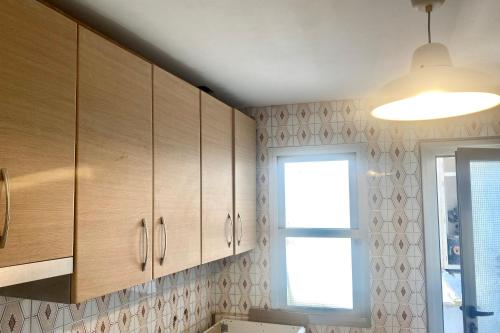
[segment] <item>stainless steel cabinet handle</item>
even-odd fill
[[[233,226],[233,222],[230,214],[228,214],[226,219],[225,228],[225,232],[227,244],[230,249],[232,243],[233,237],[233,230],[232,232]],[[228,223],[230,227],[229,229],[230,233],[229,236],[229,240],[228,237],[228,227],[227,229]]]
[[[239,222],[240,230],[239,236],[238,239],[238,246],[240,245],[243,235],[243,225],[241,217],[239,213],[238,212],[237,218]]]
[[[144,251],[144,260],[142,264],[142,271],[145,271],[148,259],[148,250],[149,246],[148,231],[146,220],[147,219],[142,219],[142,224],[144,232],[144,237],[145,243],[144,241],[145,246]]]
[[[160,265],[163,265],[166,255],[167,243],[166,224],[165,226],[164,218],[162,216],[160,219],[160,225],[163,236],[163,244],[164,246],[162,252],[162,256],[160,259]]]
[[[10,220],[10,193],[9,178],[8,174],[7,169],[3,168],[1,169],[0,170],[0,181],[3,181],[6,193],[6,198],[5,205],[6,203],[5,216],[4,226],[3,231],[1,236],[0,234],[0,249],[4,248],[6,244],[8,235]]]

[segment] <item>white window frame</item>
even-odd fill
[[[294,313],[306,314],[311,324],[348,326],[355,327],[371,327],[369,279],[369,259],[367,226],[368,208],[366,165],[362,158],[364,150],[362,144],[346,145],[269,148],[270,214],[271,300],[272,308]],[[285,240],[285,236],[336,237],[340,238],[347,237],[352,238],[353,276],[353,309],[305,307],[287,305],[287,290]],[[349,160],[351,229],[296,229],[292,230],[284,228],[284,218],[279,216],[284,206],[284,193],[279,193],[283,187],[280,183],[284,177],[280,172],[284,161],[311,161],[322,160]]]

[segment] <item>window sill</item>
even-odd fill
[[[251,308],[249,314],[249,319],[252,321],[257,321],[269,323],[293,325],[299,326],[318,325],[330,325],[350,327],[369,328],[371,327],[371,320],[369,314],[362,314],[347,310],[309,310],[289,308],[279,309],[269,309],[267,310],[255,308]]]

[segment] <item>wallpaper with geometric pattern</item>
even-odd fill
[[[314,333],[381,332],[426,332],[426,321],[423,222],[419,146],[421,140],[500,136],[500,108],[464,117],[428,122],[392,122],[377,120],[369,116],[369,108],[363,100],[338,100],[334,101],[252,108],[245,111],[257,120],[258,168],[257,173],[258,247],[255,251],[221,261],[216,272],[215,301],[216,312],[236,315],[247,314],[250,307],[272,308],[273,304],[270,298],[270,273],[269,250],[270,238],[269,199],[268,148],[351,143],[362,144],[369,171],[364,180],[368,188],[368,215],[370,239],[370,271],[372,327],[367,329],[326,326],[310,326],[307,331]]]
[[[370,269],[372,328],[368,329],[322,326],[307,327],[310,333],[385,332],[426,332],[425,283],[423,248],[422,194],[420,184],[419,140],[500,136],[500,108],[470,116],[433,122],[395,123],[376,120],[369,116],[369,109],[362,100],[338,100],[336,101],[252,108],[245,110],[257,120],[257,201],[258,247],[253,251],[200,266],[76,305],[68,305],[0,297],[0,333],[77,332],[81,333],[164,332],[203,332],[211,323],[213,314],[245,316],[251,307],[271,308],[273,304],[270,298],[269,225],[268,148],[275,147],[358,143],[363,145],[370,172],[363,181],[367,181],[369,210],[368,215],[370,238]]]
[[[72,305],[17,299],[0,296],[0,333],[39,333],[51,332],[94,333],[153,332],[157,333],[170,332],[202,332],[211,325],[212,306],[214,294],[213,287],[213,263],[203,265],[143,284],[126,289],[78,304]]]

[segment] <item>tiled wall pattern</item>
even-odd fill
[[[215,263],[200,266],[140,285],[94,299],[80,304],[70,305],[27,300],[21,300],[0,296],[0,333],[60,333],[64,332],[79,333],[97,333],[152,332],[156,333],[171,332],[190,332],[195,333],[202,332],[210,326],[214,298],[213,281],[214,275],[213,268]]]
[[[268,148],[273,147],[318,145],[333,145],[347,143],[359,143],[363,145],[370,171],[365,180],[368,185],[369,216],[370,244],[372,328],[368,329],[316,326],[308,327],[309,333],[383,332],[426,332],[424,254],[419,140],[500,136],[500,109],[493,110],[465,117],[429,122],[398,123],[376,120],[369,115],[369,107],[361,100],[340,100],[327,102],[254,108],[245,110],[257,120],[258,162],[257,178],[258,188],[258,248],[252,252],[218,262],[219,267],[216,273],[215,300],[216,312],[235,315],[248,313],[250,307],[272,307],[270,296],[269,227]]]

